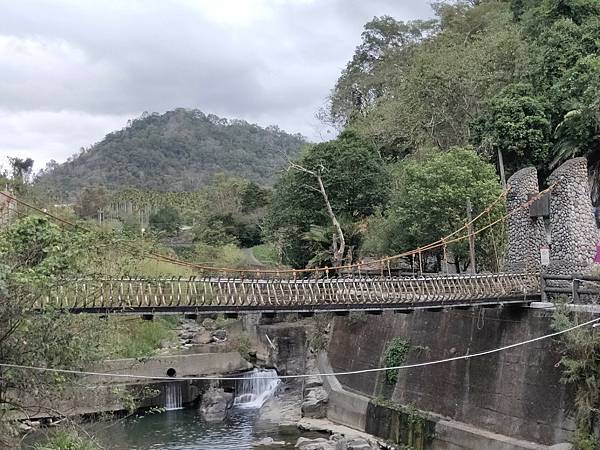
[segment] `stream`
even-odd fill
[[[238,382],[232,408],[228,412],[226,420],[218,423],[208,423],[203,420],[197,407],[183,408],[181,402],[181,392],[173,384],[173,389],[167,392],[165,411],[158,413],[148,413],[144,416],[90,423],[84,426],[99,442],[106,449],[122,450],[126,449],[137,450],[157,449],[166,450],[200,450],[293,449],[299,436],[310,437],[322,437],[322,434],[311,432],[301,432],[295,424],[300,418],[300,393],[298,388],[290,389],[278,379],[264,379],[277,373],[270,370],[255,370],[246,374],[245,379]]]

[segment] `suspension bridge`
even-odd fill
[[[507,304],[525,304],[547,297],[548,281],[537,272],[470,274],[425,274],[422,269],[424,256],[429,252],[437,252],[445,258],[448,245],[466,239],[470,239],[502,222],[519,209],[526,208],[551,189],[551,187],[526,201],[517,209],[495,220],[491,219],[490,212],[506,196],[507,190],[484,210],[458,230],[426,246],[374,261],[382,267],[381,276],[369,276],[364,273],[365,263],[361,262],[330,269],[326,268],[262,270],[256,273],[243,269],[207,267],[149,251],[147,256],[159,261],[188,267],[203,275],[186,278],[105,277],[101,275],[80,279],[61,280],[33,301],[33,309],[38,310],[55,309],[75,313],[168,314],[173,313],[206,314],[222,313],[230,315],[247,312],[275,313],[296,312],[304,314],[326,311],[344,314],[350,311],[364,311],[377,314],[385,310],[409,312],[415,309],[438,309],[450,307],[458,308]],[[391,276],[390,263],[401,258],[412,258],[413,266],[418,265],[419,271],[413,276]],[[2,192],[12,202],[49,217],[63,225],[86,230],[83,226],[68,221]],[[474,231],[473,223],[486,216],[489,223]],[[579,297],[575,288],[572,298]],[[386,266],[388,275],[383,275]]]
[[[540,279],[538,274],[511,274],[494,274],[405,277],[344,277],[311,279],[254,279],[207,277],[200,277],[161,279],[123,279],[71,280],[67,283],[56,286],[51,293],[36,302],[35,309],[53,308],[78,313],[148,313],[155,314],[179,312],[200,314],[217,313],[233,314],[247,312],[277,313],[286,312],[312,313],[316,311],[344,312],[353,310],[374,312],[386,310],[408,311],[420,308],[460,307],[506,303],[526,303],[540,299]]]

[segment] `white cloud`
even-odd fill
[[[432,15],[426,0],[402,2],[391,0],[181,0],[166,2],[155,0],[104,1],[68,0],[23,0],[4,3],[0,17],[0,157],[8,155],[30,156],[41,163],[50,159],[63,160],[82,146],[87,146],[102,138],[105,133],[123,126],[127,120],[145,111],[161,112],[178,107],[197,108],[209,113],[244,119],[264,125],[275,124],[290,132],[300,132],[315,141],[327,136],[314,115],[323,103],[359,41],[363,24],[376,15],[389,14],[404,20]]]
[[[102,139],[107,133],[124,127],[132,114],[118,115],[109,115],[91,114],[79,111],[24,111],[20,112],[10,111],[0,109],[0,167],[7,167],[7,157],[34,158],[36,170],[43,168],[47,162],[53,159],[57,161],[63,161],[76,152],[82,147],[86,147]]]

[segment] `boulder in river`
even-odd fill
[[[193,344],[207,344],[211,342],[212,342],[212,335],[208,330],[204,329],[202,329],[192,337],[191,342]]]
[[[378,444],[361,437],[345,437],[338,434],[334,434],[328,440],[323,438],[311,439],[300,437],[294,447],[300,450],[376,450],[380,448]]]
[[[201,417],[208,422],[218,422],[223,421],[226,417],[227,411],[231,406],[233,398],[233,394],[227,393],[222,389],[210,388],[202,397],[200,407]]]
[[[375,447],[369,442],[365,439],[359,438],[355,438],[353,439],[342,439],[337,442],[335,449],[338,450],[371,450],[379,447]]]
[[[217,342],[222,342],[226,340],[227,338],[227,331],[222,329],[220,329],[212,332],[213,341],[214,340]]]
[[[295,448],[302,450],[336,450],[336,443],[332,441],[323,438],[311,439],[300,437],[296,443]]]

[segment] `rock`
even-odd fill
[[[305,378],[305,382],[304,385],[304,389],[307,390],[313,388],[318,387],[323,385],[323,382],[320,376],[316,375]]]
[[[305,417],[317,419],[326,417],[328,398],[328,392],[322,387],[317,387],[312,389],[307,390],[303,401],[301,407],[302,416]]]
[[[191,340],[192,345],[193,344],[207,344],[211,342],[212,342],[212,335],[208,330],[204,329],[199,332],[200,333],[195,334]]]
[[[558,444],[553,445],[547,448],[550,450],[571,450],[574,448],[572,444],[568,443],[558,443],[560,444]]]
[[[300,437],[296,443],[295,448],[302,450],[335,450],[336,448],[335,443],[332,442],[323,438],[311,439]]]
[[[265,446],[269,447],[278,446],[283,446],[287,444],[285,441],[276,441],[272,438],[271,437],[267,437],[257,441],[254,445],[256,447]]]
[[[204,328],[208,330],[214,330],[216,329],[215,322],[213,319],[207,318],[206,318],[201,323]]]
[[[21,433],[25,433],[29,432],[34,428],[29,425],[23,422],[18,422],[17,424],[17,428]]]
[[[194,336],[194,333],[190,331],[186,332],[184,332],[180,334],[180,339],[184,341],[191,341]]]
[[[200,407],[201,417],[208,422],[216,422],[223,421],[226,417],[227,411],[231,406],[233,394],[227,393],[222,389],[210,388],[202,397]]]
[[[221,330],[216,330],[212,332],[213,341],[214,340],[217,342],[222,342],[226,340],[227,338],[227,331],[225,330],[219,329]]]
[[[370,444],[366,439],[358,438],[352,439],[342,439],[337,442],[335,449],[338,450],[372,450],[378,448]]]

